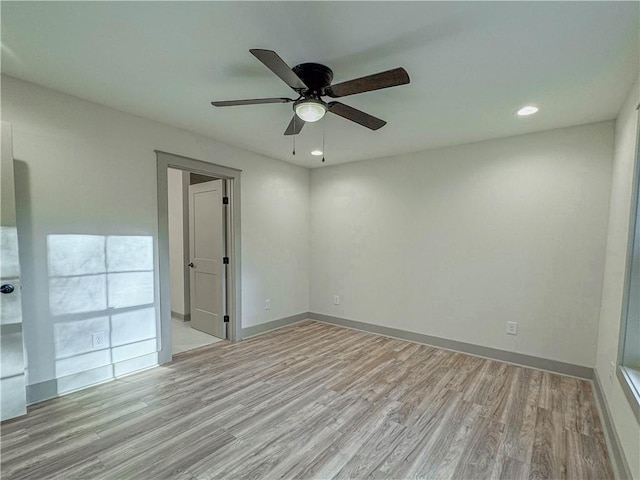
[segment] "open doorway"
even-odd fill
[[[223,319],[226,314],[226,215],[226,180],[183,170],[168,168],[169,243],[170,259],[172,338],[172,353],[176,354],[227,339],[226,324]]]
[[[160,363],[170,361],[173,354],[225,340],[236,341],[240,312],[239,266],[240,238],[239,193],[240,171],[163,152],[156,152],[158,157],[158,194],[159,232],[158,239],[161,306],[161,336]]]

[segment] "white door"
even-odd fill
[[[189,186],[189,220],[190,276],[191,327],[220,338],[227,338],[224,320],[224,284],[225,266],[222,261],[225,254],[224,207],[223,203],[224,191],[224,180],[216,180]]]
[[[1,128],[0,198],[0,348],[0,420],[26,414],[26,397],[22,329],[22,318],[20,292],[20,275],[16,221],[12,142],[11,125],[2,121]]]

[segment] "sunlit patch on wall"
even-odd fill
[[[13,324],[18,324],[22,323],[22,316],[20,295],[14,294],[8,295],[0,295],[0,309],[2,312],[2,325]]]
[[[153,303],[154,297],[154,281],[153,272],[129,272],[127,273],[116,273],[108,275],[108,306],[112,308],[119,308],[143,305]]]
[[[139,271],[153,271],[153,248],[152,237],[146,236],[109,236],[107,239],[107,272],[114,272]]]
[[[63,358],[56,361],[56,377],[61,377],[78,373],[84,371],[111,364],[111,356],[109,350],[98,350],[72,357]]]
[[[110,328],[110,320],[108,316],[101,316],[93,318],[81,319],[71,321],[59,322],[54,325],[54,331],[55,349],[57,358],[61,358],[79,355],[93,350],[92,341],[92,336],[85,333],[88,332],[108,332]],[[109,347],[109,336],[106,339],[105,349]]]
[[[2,260],[0,263],[0,277],[5,278],[15,278],[19,277],[18,244],[17,231],[16,227],[8,226],[0,226],[0,252]]]
[[[24,372],[22,332],[17,332],[15,333],[3,334],[0,339],[0,350],[2,353],[2,361],[0,364],[0,377],[4,379],[5,378],[17,375],[22,375]]]
[[[48,262],[50,282],[50,309],[53,316],[103,311],[108,308],[121,308],[148,305],[154,303],[153,244],[151,236],[108,236],[86,235],[49,235],[48,240]]]
[[[49,276],[54,277],[105,273],[105,237],[92,235],[50,235],[48,238],[48,260]]]
[[[15,227],[0,226],[0,257],[2,260],[0,263],[0,277],[8,283],[12,283],[12,280],[20,278],[20,268],[18,262],[18,233]],[[0,310],[2,313],[2,325],[22,323],[22,317],[20,301],[20,295],[12,294],[14,295],[0,295]]]
[[[131,363],[132,359],[145,357],[137,363],[147,365],[154,364],[149,356],[157,351],[153,240],[151,236],[109,236],[62,234],[48,236],[49,299],[50,311],[54,321],[54,341],[56,361],[56,377],[66,377],[75,379],[69,384],[78,389],[86,376],[87,385],[93,378],[92,372],[98,372],[102,381],[105,367],[121,362]],[[96,344],[93,334],[102,334],[100,343]],[[114,366],[112,373],[121,370]]]
[[[106,291],[107,293],[106,274],[96,275],[58,277],[50,278],[49,283],[49,296],[50,310],[52,315],[57,316],[67,314],[71,314],[102,311],[107,308]]]
[[[156,337],[156,319],[154,306],[148,308],[138,309],[112,315],[111,320],[112,333],[111,337],[112,345],[117,346],[133,342],[140,341]]]
[[[147,340],[112,348],[113,363],[115,363],[127,360],[151,353],[156,352],[156,343],[155,339]]]
[[[0,257],[2,260],[0,263],[0,277],[7,282],[19,278],[18,245],[16,227],[6,226],[0,226]],[[18,324],[22,322],[21,313],[20,295],[16,293],[9,295],[0,295],[0,310],[2,313],[1,317],[3,325],[12,324]]]

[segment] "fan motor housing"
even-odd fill
[[[303,63],[292,68],[293,72],[308,86],[310,91],[315,92],[322,93],[324,89],[330,85],[333,79],[333,73],[331,69],[325,65],[314,63]]]

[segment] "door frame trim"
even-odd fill
[[[169,231],[168,226],[168,168],[198,173],[227,180],[227,195],[229,199],[227,222],[227,255],[230,259],[227,275],[227,302],[230,319],[228,331],[228,339],[233,342],[240,340],[241,324],[241,210],[241,170],[158,150],[154,150],[157,157],[158,231],[158,270],[160,317],[160,328],[158,362],[162,364],[172,361],[172,335],[170,295]]]

